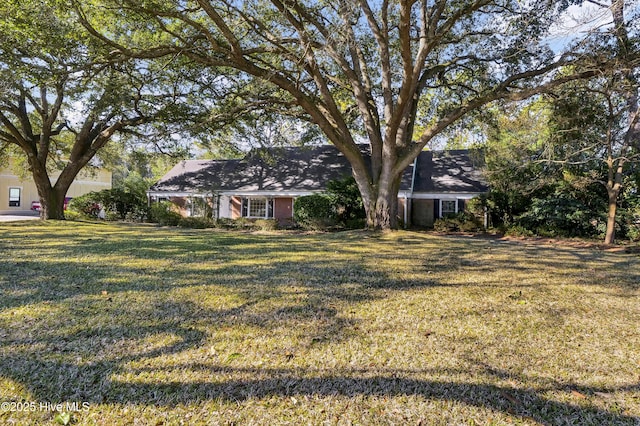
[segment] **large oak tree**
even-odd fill
[[[237,80],[243,84],[266,88],[265,92],[253,91],[253,101],[260,98],[296,117],[303,116],[320,127],[325,136],[348,158],[364,201],[368,227],[383,229],[396,228],[397,194],[402,174],[426,145],[467,114],[499,99],[521,100],[572,79],[594,75],[604,61],[596,60],[593,67],[575,67],[575,74],[555,75],[558,67],[583,61],[578,47],[582,41],[574,38],[570,45],[549,47],[546,38],[565,8],[580,1],[543,2],[512,0],[249,0],[188,0],[179,2],[164,0],[105,0],[98,3],[82,2],[76,6],[83,23],[97,37],[125,56],[144,58],[181,56],[210,69],[233,69],[245,78]],[[363,154],[358,145],[365,140],[370,151]]]
[[[187,93],[200,90],[188,81],[188,67],[180,67],[180,83],[165,65],[159,73],[162,64],[122,58],[87,33],[68,8],[62,7],[53,0],[6,0],[0,7],[0,152],[10,152],[14,157],[14,164],[23,164],[36,184],[41,204],[41,217],[48,219],[64,219],[64,197],[79,172],[96,161],[96,157],[109,141],[119,134],[121,138],[145,127],[145,137],[152,133],[151,124],[161,122],[165,134],[175,131],[170,124],[173,118],[194,115]]]

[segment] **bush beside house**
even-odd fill
[[[335,215],[331,200],[326,194],[314,194],[297,198],[294,203],[294,219],[297,224],[305,229],[316,230],[325,230],[335,225]]]
[[[124,220],[138,222],[143,222],[147,220],[149,216],[149,209],[146,194],[146,189],[149,183],[141,178],[134,177],[124,180],[121,184],[113,188],[100,191],[94,191],[72,199],[68,206],[69,217],[75,217],[89,219]],[[102,212],[105,217],[100,217]]]
[[[361,197],[354,178],[349,177],[339,180],[333,180],[328,183],[326,192],[297,198],[294,204],[294,221],[303,228],[313,230],[324,230],[334,227],[352,229],[365,228],[365,212]]]

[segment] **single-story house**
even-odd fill
[[[5,168],[0,168],[0,214],[9,214],[28,211],[34,207],[39,209],[39,197],[37,189],[32,177],[28,175],[24,177],[18,176],[13,170],[13,164]],[[73,198],[94,191],[98,191],[112,188],[112,173],[105,169],[99,169],[95,171],[90,171],[82,170],[71,185],[67,193],[67,198]],[[50,176],[52,182],[55,182],[60,173],[55,173]]]
[[[341,179],[351,175],[351,167],[344,155],[331,145],[253,149],[243,159],[226,160],[186,160],[179,163],[148,190],[149,202],[168,200],[177,205],[184,216],[202,215],[207,206],[215,218],[274,218],[280,221],[290,221],[293,216],[294,198],[324,191],[329,180]],[[482,177],[480,170],[482,159],[481,152],[473,150],[449,150],[445,151],[423,151],[405,171],[399,193],[399,218],[407,225],[430,227],[436,218],[463,210],[467,200],[487,191],[487,186]]]

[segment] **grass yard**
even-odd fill
[[[598,250],[402,232],[381,235],[361,232],[309,235],[283,233],[254,234],[117,224],[19,222],[0,226],[0,424],[30,424],[133,425],[229,424],[492,425],[513,424],[640,425],[640,259],[637,254],[611,253]]]

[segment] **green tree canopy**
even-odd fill
[[[369,226],[383,228],[396,227],[397,193],[402,172],[428,143],[467,114],[499,99],[521,100],[575,78],[592,76],[606,64],[606,51],[599,50],[600,57],[587,56],[578,47],[584,40],[576,40],[556,52],[549,45],[549,30],[569,5],[580,1],[544,2],[524,2],[515,0],[407,1],[328,0],[324,1],[288,0],[210,0],[170,1],[97,0],[76,4],[84,25],[111,47],[124,55],[141,58],[156,58],[179,54],[206,69],[233,70],[235,76],[224,83],[250,88],[241,101],[314,122],[350,162],[364,202]],[[560,75],[555,72],[561,66],[587,62],[589,66],[576,67],[573,75]],[[366,160],[357,144],[365,139],[370,146],[370,162]]]
[[[63,218],[63,202],[66,192],[76,176],[84,167],[103,164],[97,157],[110,140],[130,138],[156,145],[170,143],[176,139],[167,136],[185,130],[183,118],[207,115],[210,109],[198,110],[203,104],[195,102],[193,94],[206,92],[193,76],[201,72],[172,60],[156,61],[134,60],[120,56],[110,48],[88,34],[68,8],[53,0],[33,0],[21,1],[7,0],[0,7],[0,152],[10,152],[19,164],[24,158],[24,167],[32,176],[41,198],[42,214],[44,218]],[[52,183],[53,174],[59,175]],[[181,73],[174,72],[176,66]]]

